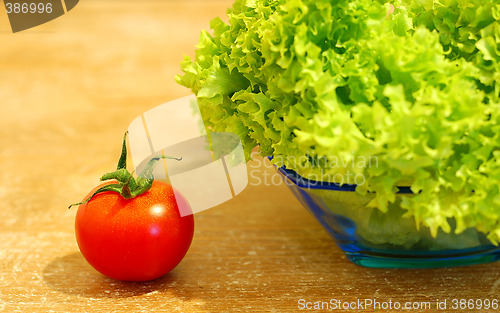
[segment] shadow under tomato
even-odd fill
[[[83,257],[80,252],[75,252],[59,258],[55,259],[46,265],[43,272],[43,279],[50,288],[56,291],[67,294],[92,298],[123,298],[137,296],[160,290],[168,289],[171,282],[175,280],[175,273],[173,272],[155,280],[146,282],[127,282],[115,280],[107,277],[101,274],[92,268]]]

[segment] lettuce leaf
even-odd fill
[[[401,217],[427,229],[434,238],[439,233],[462,233],[471,228],[485,234],[494,245],[500,242],[500,125],[500,5],[496,1],[464,0],[399,0],[394,2],[395,11],[388,15],[389,4],[384,1],[359,0],[237,0],[228,12],[229,23],[217,18],[211,22],[211,32],[202,32],[195,59],[186,58],[182,65],[183,75],[176,77],[177,82],[189,88],[196,94],[205,123],[211,131],[235,133],[240,136],[248,159],[253,148],[258,146],[261,155],[273,157],[272,162],[277,166],[285,166],[310,179],[358,185],[357,190],[360,195],[375,192],[365,208],[395,217],[389,209],[397,202],[403,211]],[[408,185],[416,195],[398,200],[397,186]]]

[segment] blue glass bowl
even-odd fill
[[[309,210],[334,239],[350,261],[361,266],[381,268],[429,268],[457,266],[490,262],[500,259],[500,248],[491,244],[483,234],[473,229],[469,229],[459,234],[439,232],[436,237],[431,236],[429,229],[422,226],[418,228],[412,218],[404,217],[404,212],[399,206],[401,197],[413,196],[411,190],[407,187],[401,187],[397,195],[398,199],[395,203],[390,205],[388,213],[383,213],[378,210],[365,207],[374,195],[370,194],[363,196],[355,192],[356,186],[314,181],[303,178],[293,171],[278,167],[278,172],[285,178],[288,186],[301,203]],[[451,226],[455,221],[449,220]]]

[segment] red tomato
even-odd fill
[[[176,267],[184,257],[188,250],[192,240],[194,231],[194,215],[180,216],[178,205],[182,208],[190,208],[187,202],[179,193],[175,193],[171,185],[153,180],[153,186],[144,193],[132,199],[125,199],[118,193],[109,191],[97,194],[87,203],[80,205],[76,216],[75,227],[77,243],[85,259],[99,272],[114,279],[128,281],[146,281],[158,278],[166,274]],[[100,187],[110,183],[105,183],[96,188]]]

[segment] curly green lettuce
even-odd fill
[[[402,0],[398,3],[407,7],[409,16],[417,26],[423,25],[430,30],[436,30],[439,34],[440,41],[443,46],[447,58],[451,59],[464,58],[478,67],[481,71],[477,78],[482,84],[480,88],[487,91],[495,91],[497,96],[500,91],[500,25],[498,21],[500,17],[500,2],[496,0],[442,0],[438,1],[432,0]]]
[[[182,65],[183,74],[175,79],[195,93],[206,125],[213,131],[234,133],[240,136],[247,156],[256,145],[263,156],[272,156],[274,165],[284,166],[307,178],[344,184],[357,184],[357,191],[361,196],[374,191],[374,198],[364,207],[386,213],[397,200],[398,186],[410,186],[415,195],[403,198],[399,204],[404,213],[402,217],[412,219],[417,227],[426,227],[434,237],[440,232],[460,234],[470,228],[485,234],[493,244],[500,242],[500,89],[499,83],[500,39],[500,7],[497,1],[433,0],[400,0],[392,14],[387,14],[388,4],[383,1],[361,0],[237,0],[228,14],[228,24],[217,18],[211,22],[211,32],[202,31],[195,59],[186,58]]]

